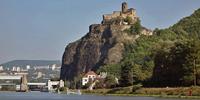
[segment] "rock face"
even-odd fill
[[[119,14],[119,16],[115,18],[119,18],[120,20],[116,20],[112,19],[108,20],[109,19],[102,20],[102,24],[96,24],[90,25],[89,30],[89,32],[83,37],[79,40],[75,42],[71,43],[67,46],[63,55],[62,62],[61,73],[60,78],[64,80],[72,80],[77,76],[83,73],[85,73],[91,70],[97,71],[96,70],[101,66],[107,64],[114,64],[118,63],[122,60],[123,56],[124,47],[124,43],[128,42],[132,42],[139,36],[129,35],[129,34],[125,32],[125,30],[130,28],[131,26],[123,22],[123,18],[122,21]],[[132,16],[133,19],[137,17],[134,16],[136,15]],[[106,20],[106,23],[103,23],[105,20]],[[125,13],[122,15],[124,16],[126,14]],[[123,13],[123,12],[119,12],[122,13]]]

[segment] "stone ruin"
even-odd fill
[[[136,22],[139,18],[136,14],[136,10],[132,8],[128,9],[128,4],[125,2],[123,2],[121,7],[121,11],[115,11],[111,14],[105,14],[103,15],[103,19],[102,24],[107,24],[111,23],[114,19],[121,19],[119,18],[123,19],[127,19],[125,18],[130,17],[132,19],[132,23]]]

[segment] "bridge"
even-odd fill
[[[47,88],[49,91],[53,91],[56,89],[54,88],[60,87],[64,87],[64,82],[63,80],[55,81],[48,80],[48,82],[46,83],[35,82],[37,83],[29,82],[27,82],[27,80],[26,75],[21,75],[17,74],[19,75],[6,75],[0,76],[0,81],[1,81],[0,86],[0,90],[2,86],[15,86],[16,88],[16,90],[21,91],[28,91],[28,89],[33,90],[38,90]],[[3,84],[1,80],[4,80],[2,81],[9,80],[20,80],[17,82],[4,82]]]
[[[0,83],[0,87],[5,86],[15,86],[17,91],[27,91],[28,90],[27,83],[27,78],[25,74],[23,75],[2,75],[0,76],[0,80],[4,80],[2,81],[9,80],[19,80],[19,83],[10,83],[4,82],[6,83]],[[20,84],[20,88],[19,86]]]

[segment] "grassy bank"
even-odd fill
[[[159,97],[176,98],[191,98],[200,99],[200,87],[184,87],[170,88],[166,87],[168,88],[142,88],[126,87],[118,87],[120,88],[106,89],[96,89],[92,91],[88,90],[82,90],[82,93],[86,94],[90,94],[105,95],[122,96],[144,96]]]

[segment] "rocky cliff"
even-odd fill
[[[89,30],[89,32],[83,37],[79,40],[75,42],[68,44],[63,55],[62,61],[62,65],[60,78],[65,80],[73,80],[74,77],[92,70],[96,71],[97,69],[103,65],[110,64],[115,64],[120,62],[123,58],[124,45],[128,42],[134,42],[134,40],[140,35],[134,35],[127,32],[126,30],[130,29],[130,27],[134,24],[128,24],[128,22],[126,22],[124,18],[120,17],[120,13],[115,19],[106,20],[107,23],[103,23],[104,22],[106,21],[103,20],[101,24],[96,24],[90,25]],[[151,32],[145,28],[143,28],[141,32],[151,34]],[[127,16],[132,18],[135,24],[135,20],[137,20],[140,18],[133,16]],[[126,14],[125,12],[123,15]],[[138,18],[136,19],[133,18]]]

